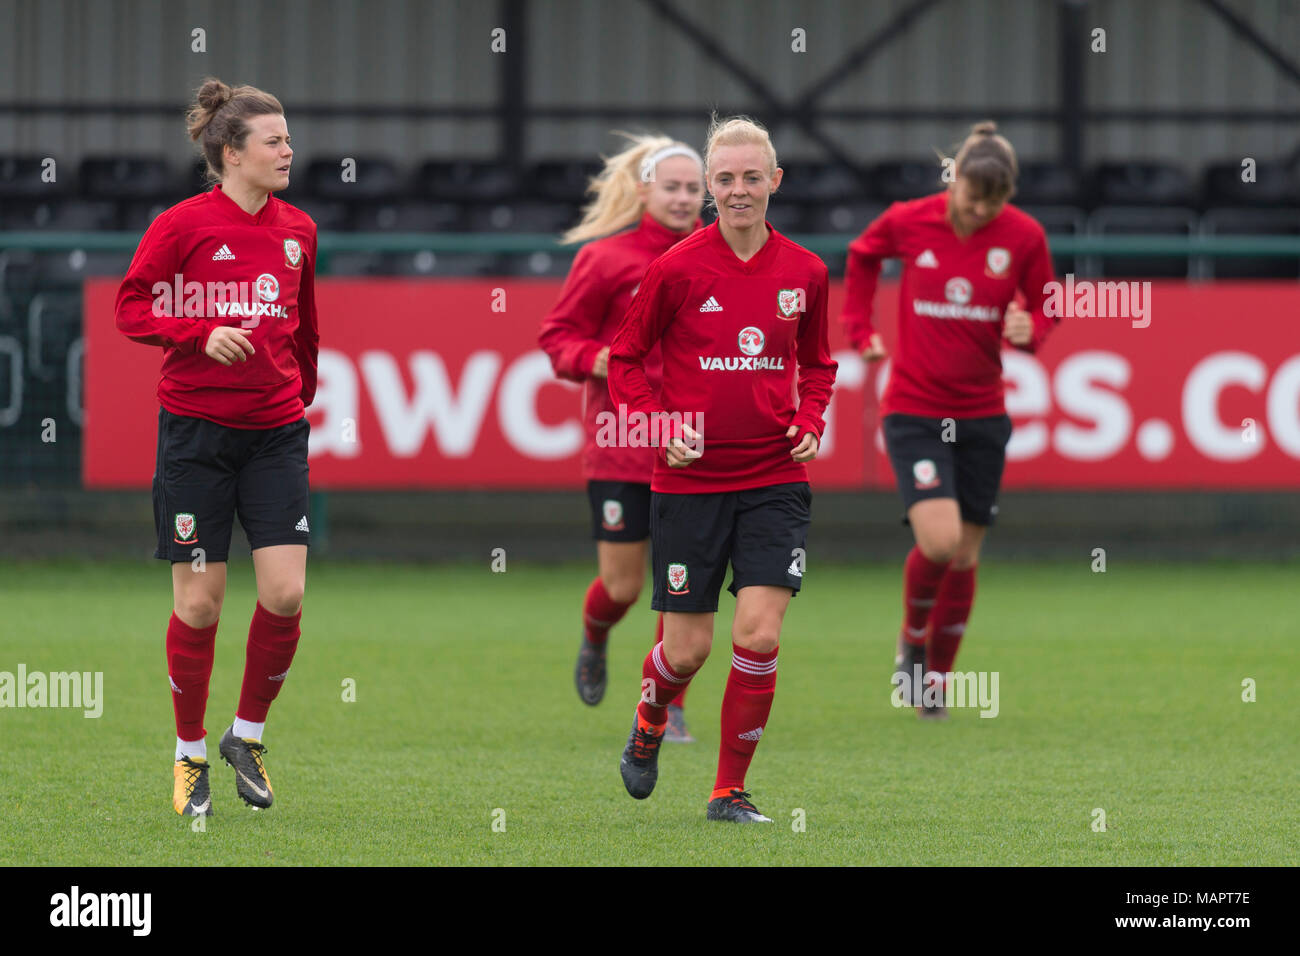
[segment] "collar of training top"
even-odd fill
[[[273,217],[273,205],[276,201],[275,197],[269,193],[266,201],[256,215],[250,215],[232,199],[224,193],[221,183],[216,183],[211,191],[214,203],[220,208],[240,222],[253,225],[262,225],[268,223]]]

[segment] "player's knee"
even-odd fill
[[[758,653],[769,653],[778,647],[780,626],[778,621],[767,621],[760,618],[748,621],[738,621],[733,631],[733,642],[739,647]]]
[[[927,560],[937,564],[946,564],[954,560],[960,550],[960,534],[937,533],[927,535],[917,540],[918,548]]]
[[[952,559],[950,566],[953,570],[965,571],[975,567],[978,562],[979,549],[962,547],[957,550]]]
[[[699,670],[707,660],[711,649],[711,639],[691,641],[680,647],[674,648],[671,652],[665,645],[664,654],[671,669],[678,674],[691,674]]]
[[[174,613],[189,627],[199,629],[211,626],[219,621],[222,605],[222,597],[200,592],[198,593],[181,595],[174,601]]]
[[[266,610],[275,615],[287,617],[293,616],[300,610],[305,590],[301,584],[282,584],[271,588],[259,594],[259,601]]]
[[[630,605],[637,601],[641,592],[642,582],[641,576],[610,575],[602,578],[602,585],[610,599],[616,603]]]

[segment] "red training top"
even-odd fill
[[[598,352],[610,343],[651,262],[688,234],[670,230],[646,213],[637,227],[584,245],[576,256],[557,303],[544,319],[538,340],[560,378],[587,383],[584,392],[584,421],[588,440],[583,453],[583,475],[586,480],[649,483],[654,461],[653,447],[630,447],[598,438],[601,425],[617,414],[605,379],[590,376]],[[646,375],[656,394],[662,380],[662,361],[657,346],[645,358]]]
[[[157,395],[162,406],[174,414],[207,419],[228,427],[263,430],[299,420],[315,395],[319,336],[313,289],[318,230],[308,215],[271,195],[257,215],[250,215],[223,193],[221,185],[188,199],[159,214],[144,235],[117,295],[116,328],[134,341],[165,348]],[[203,352],[212,331],[221,324],[249,329],[253,354],[227,368]]]
[[[849,245],[845,303],[841,319],[854,346],[862,352],[872,332],[871,309],[882,259],[902,257],[898,335],[889,380],[881,404],[881,414],[899,413],[927,417],[973,418],[1001,415],[1005,412],[1001,357],[1004,313],[1019,288],[1034,322],[1034,336],[1025,351],[1036,352],[1057,321],[1044,315],[1045,285],[1054,279],[1044,230],[1036,220],[1008,203],[996,217],[965,240],[958,237],[947,216],[947,191],[912,201],[894,203]]]
[[[827,322],[828,273],[825,263],[769,226],[770,238],[752,258],[744,262],[730,249],[716,222],[681,241],[651,265],[614,340],[609,359],[609,389],[616,402],[644,415],[678,414],[702,436],[701,457],[683,468],[670,468],[662,452],[657,453],[651,485],[654,492],[681,493],[723,492],[807,480],[807,468],[789,455],[806,431],[821,436],[837,367],[829,352]],[[656,343],[661,343],[664,365],[661,405],[649,382],[643,360]],[[785,436],[791,423],[800,428],[793,440]],[[798,410],[794,402],[797,361]]]

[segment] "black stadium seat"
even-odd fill
[[[1024,212],[1033,217],[1041,224],[1048,236],[1050,246],[1052,237],[1057,236],[1077,237],[1085,234],[1087,218],[1081,209],[1068,206],[1050,206],[1020,205],[1018,196],[1012,203]],[[1073,256],[1053,255],[1053,270],[1058,275],[1072,274],[1083,275],[1082,260]]]
[[[417,171],[415,180],[417,192],[425,198],[434,200],[468,202],[497,202],[520,197],[522,184],[518,173],[514,169],[489,161],[455,161],[431,160],[422,164]]]
[[[391,160],[375,157],[334,157],[315,159],[306,164],[306,170],[291,170],[291,180],[303,179],[309,194],[318,199],[354,203],[392,200],[405,192],[404,184],[395,164]],[[349,160],[353,161],[351,165],[344,165]]]
[[[1197,231],[1197,215],[1189,208],[1151,206],[1131,207],[1102,207],[1092,213],[1088,221],[1088,232],[1095,236],[1143,235],[1148,234],[1190,237]],[[1112,256],[1101,258],[1100,263],[1090,261],[1089,273],[1111,277],[1172,278],[1196,278],[1195,262],[1188,256]]]
[[[879,202],[867,201],[829,201],[809,207],[804,220],[804,231],[815,234],[834,233],[858,235],[887,208]]]
[[[5,203],[3,227],[11,231],[91,231],[112,230],[118,228],[118,212],[116,204],[107,201],[68,198],[45,201],[14,201]]]
[[[454,232],[460,230],[462,219],[462,207],[456,203],[444,202],[437,203],[420,200],[404,200],[395,202],[368,204],[357,209],[353,222],[355,230],[363,232],[416,232],[439,233]]]
[[[868,192],[866,184],[856,171],[838,163],[821,162],[813,163],[791,162],[782,164],[783,174],[782,182],[775,199],[796,202],[849,202],[868,198]]]
[[[1206,208],[1219,207],[1250,207],[1263,208],[1292,207],[1300,203],[1300,188],[1291,169],[1279,162],[1260,162],[1255,166],[1253,183],[1242,180],[1244,170],[1239,160],[1208,165],[1204,179],[1204,204]]]
[[[136,200],[158,200],[175,201],[182,188],[164,158],[157,156],[91,156],[81,160],[79,178],[82,195],[91,198],[117,201]]]
[[[0,156],[0,200],[7,202],[11,200],[21,200],[36,201],[58,197],[70,191],[68,185],[72,177],[72,170],[63,168],[56,163],[53,168],[54,182],[42,181],[46,171],[45,157],[31,155],[23,156]]]
[[[1090,179],[1090,197],[1097,206],[1142,206],[1187,207],[1195,204],[1195,191],[1191,179],[1181,167],[1161,162],[1143,161],[1103,162],[1093,168]]]
[[[1083,190],[1081,178],[1076,172],[1067,167],[1051,161],[1030,161],[1020,163],[1016,194],[1012,201],[1018,206],[1061,207],[1080,206],[1083,202]]]
[[[941,181],[942,168],[937,161],[902,160],[877,163],[869,168],[870,185],[876,197],[886,203],[915,199],[940,191],[946,184]]]
[[[570,204],[539,201],[518,201],[507,203],[493,203],[475,204],[468,207],[465,220],[467,231],[474,232],[533,233],[559,234],[577,222],[576,209]]]
[[[1204,236],[1258,235],[1300,237],[1300,211],[1295,209],[1224,208],[1210,210],[1201,217],[1201,229]],[[1216,279],[1295,279],[1300,277],[1300,256],[1251,258],[1233,257],[1208,257],[1210,276]]]
[[[601,171],[604,163],[586,159],[548,160],[537,163],[531,170],[527,179],[530,193],[538,198],[576,204],[586,201],[586,188],[591,178]]]

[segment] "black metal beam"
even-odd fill
[[[814,102],[853,73],[860,69],[881,49],[910,28],[918,18],[943,0],[916,0],[911,6],[904,9],[890,22],[847,53],[822,77],[795,98],[794,108],[798,110],[811,108]]]
[[[500,118],[499,152],[498,161],[503,166],[517,169],[522,166],[526,147],[526,129],[528,120],[526,52],[528,48],[527,25],[524,0],[501,0],[500,22],[504,25],[506,44],[505,52],[497,54],[501,59],[500,93],[497,114]]]
[[[713,40],[712,36],[692,22],[666,0],[642,0],[698,46],[715,62],[733,75],[763,101],[767,115],[764,120],[770,126],[781,120],[790,120],[800,127],[808,137],[822,147],[829,156],[852,171],[865,185],[869,185],[865,170],[833,140],[824,133],[807,113],[787,107],[781,98],[740,62]]]
[[[1244,19],[1238,15],[1219,0],[1201,0],[1202,4],[1220,17],[1234,32],[1253,45],[1283,73],[1296,83],[1300,85],[1300,68],[1269,42]]]
[[[1084,148],[1084,46],[1087,34],[1084,19],[1084,3],[1080,0],[1061,0],[1058,6],[1060,17],[1060,58],[1061,62],[1060,83],[1060,163],[1077,175],[1082,171]]]

